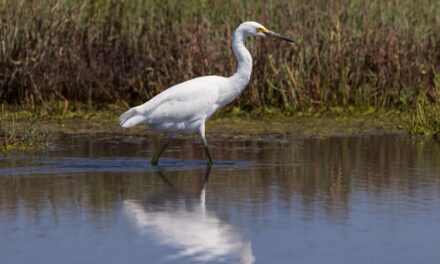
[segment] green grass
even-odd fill
[[[50,145],[50,135],[48,132],[41,129],[41,117],[37,115],[33,114],[28,115],[23,121],[18,121],[17,114],[4,113],[3,106],[0,116],[0,152],[13,151],[13,150],[24,151],[35,151],[48,149]]]
[[[405,123],[404,127],[408,130],[413,134],[418,134],[432,136],[436,139],[440,141],[440,104],[435,104],[427,102],[426,98],[421,97],[417,101],[416,109],[414,112],[410,112],[403,120]]]
[[[410,133],[414,134],[418,134],[432,136],[438,141],[440,141],[440,99],[438,96],[440,93],[440,75],[438,72],[434,72],[433,84],[429,92],[435,96],[418,95],[415,99],[414,107],[406,107],[405,115],[403,116],[402,121],[406,126],[402,126],[407,129]]]

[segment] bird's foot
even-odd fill
[[[151,165],[156,166],[158,165],[158,156],[155,154],[154,153],[152,160],[151,161]]]

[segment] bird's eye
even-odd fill
[[[257,33],[265,33],[269,31],[268,29],[267,31],[267,29],[263,27],[259,27],[258,29],[257,27]]]

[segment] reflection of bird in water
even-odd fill
[[[169,258],[174,259],[183,258],[187,257],[195,261],[228,261],[234,259],[233,263],[254,263],[254,258],[251,247],[251,243],[244,238],[234,227],[218,218],[214,213],[206,210],[205,198],[206,194],[206,186],[210,171],[210,167],[208,165],[205,175],[203,186],[201,190],[197,205],[193,207],[189,207],[184,204],[171,204],[167,203],[164,209],[160,210],[148,210],[138,201],[128,200],[124,201],[124,209],[127,215],[141,233],[151,234],[157,239],[160,244],[167,245],[177,249],[179,251]],[[162,179],[167,178],[160,172]]]

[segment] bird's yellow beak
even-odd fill
[[[274,32],[269,30],[265,28],[259,28],[258,31],[266,35],[267,36],[283,40],[294,43],[296,43],[293,39],[286,37]]]

